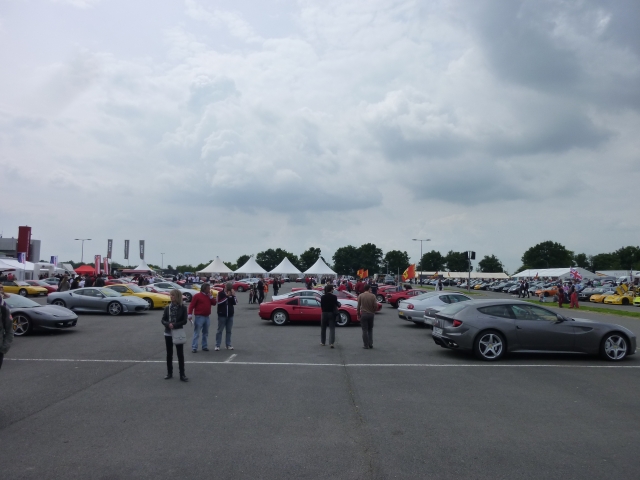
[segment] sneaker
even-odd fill
[[[180,375],[180,381],[184,382],[188,382],[188,377],[187,379],[186,375]]]
[[[217,345],[215,348],[215,351],[219,351],[220,349],[219,345],[218,347]]]
[[[192,353],[197,353],[197,350],[196,349],[192,349]]]
[[[229,345],[225,347],[227,348],[226,349],[230,350],[234,350],[233,346]]]
[[[209,351],[209,350],[207,347],[203,347],[202,350],[205,351]]]

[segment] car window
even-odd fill
[[[318,300],[314,298],[301,298],[301,306],[312,307],[320,307],[320,304]]]
[[[300,293],[300,296],[309,297],[311,297],[317,294],[319,292],[311,291],[304,291]]]
[[[556,314],[550,311],[537,306],[521,305],[512,305],[511,308],[515,316],[516,320],[536,320],[541,321],[556,322],[558,318]]]
[[[447,316],[451,316],[456,314],[463,310],[463,309],[467,308],[468,304],[462,303],[458,303],[450,305],[449,305],[442,309],[440,313]]]
[[[114,285],[109,287],[109,288],[113,290],[121,293],[126,291],[126,288],[120,286]]]
[[[101,294],[99,290],[95,289],[85,289],[84,291],[84,295],[86,296],[93,297],[102,298],[103,295]]]
[[[286,303],[288,305],[298,305],[298,300],[299,299],[295,298],[291,300]]]
[[[5,299],[5,302],[10,309],[17,308],[30,308],[39,307],[40,305],[32,300],[26,298],[19,295],[10,295],[9,298]]]
[[[467,301],[470,301],[471,299],[463,295],[449,295],[450,303],[455,303]]]
[[[3,281],[3,285],[6,286],[16,286],[16,284],[14,282],[10,281]]]
[[[512,318],[511,310],[509,309],[507,305],[495,305],[491,306],[483,307],[477,309],[483,314],[493,316],[505,318]]]

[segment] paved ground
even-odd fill
[[[72,331],[17,338],[0,374],[0,447],[3,454],[2,479],[47,478],[285,478],[455,478],[530,479],[636,478],[640,477],[640,381],[640,354],[615,365],[590,357],[515,355],[498,364],[484,364],[465,354],[444,350],[430,341],[430,331],[399,320],[395,310],[386,305],[375,321],[375,350],[362,350],[359,327],[339,328],[337,348],[320,347],[318,325],[290,325],[278,327],[257,318],[257,306],[246,305],[247,294],[239,294],[242,302],[235,319],[234,351],[186,353],[189,384],[164,379],[164,347],[159,312],[114,318],[101,315],[81,315],[78,327]],[[638,332],[640,320],[586,313],[581,316],[620,323]]]

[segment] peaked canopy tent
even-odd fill
[[[287,256],[280,262],[280,264],[268,273],[273,274],[295,274],[300,275],[302,272],[291,263]]]
[[[15,267],[13,267],[13,266],[3,262],[1,258],[0,261],[0,272],[7,271],[15,271]]]
[[[3,258],[2,261],[3,263],[13,269],[15,277],[19,280],[33,279],[33,275],[35,264],[31,262],[26,261],[24,264],[15,259],[11,258]]]
[[[537,276],[541,278],[545,277],[563,279],[571,279],[571,274],[570,276],[571,267],[565,268],[539,269],[528,269],[513,275],[514,278],[534,278]],[[598,279],[600,276],[580,267],[574,267],[579,272],[583,279]]]
[[[305,275],[309,274],[312,275],[330,275],[337,276],[336,272],[329,268],[326,264],[322,259],[323,258],[319,258],[309,269],[304,272]]]
[[[143,259],[142,263],[135,268],[133,269],[124,269],[123,268],[122,273],[131,273],[135,274],[146,273],[151,273],[155,272],[152,268],[148,266],[144,260]]]
[[[203,274],[209,276],[213,274],[222,273],[232,273],[232,270],[228,268],[218,256],[215,257],[217,258],[213,261],[206,267],[204,269],[197,272],[199,274]]]
[[[241,274],[265,274],[268,272],[259,265],[256,261],[254,257],[250,257],[248,261],[241,267],[232,273]]]

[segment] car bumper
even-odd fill
[[[424,322],[423,313],[421,315],[418,311],[414,310],[398,309],[398,316],[400,319],[412,322]]]
[[[461,350],[467,350],[469,351],[473,349],[473,341],[475,334],[475,330],[468,329],[464,331],[457,332],[449,332],[447,328],[443,329],[442,333],[439,333],[437,329],[434,328],[432,332],[432,338],[436,344],[446,348]]]
[[[76,318],[64,319],[48,320],[44,320],[34,321],[34,326],[36,329],[51,330],[56,330],[74,327],[77,325],[77,316]]]

